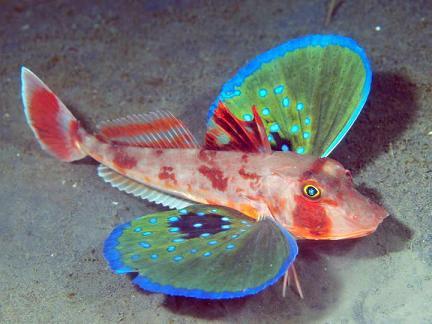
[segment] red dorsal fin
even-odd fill
[[[254,105],[252,108],[254,119],[251,121],[244,121],[239,119],[229,111],[229,109],[220,101],[210,122],[209,122],[205,140],[205,148],[211,150],[232,150],[250,152],[271,152],[271,148],[267,138],[266,132],[261,119]]]
[[[199,146],[194,137],[181,121],[168,112],[152,112],[147,114],[133,115],[118,119],[102,123],[98,125],[99,131],[98,135],[107,141],[118,144],[141,147],[166,148],[198,148]]]

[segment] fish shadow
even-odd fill
[[[361,114],[343,141],[340,143],[332,154],[333,158],[341,162],[355,174],[383,152],[393,154],[393,144],[410,126],[413,123],[418,110],[418,106],[416,98],[416,86],[406,75],[393,73],[379,72],[374,75],[370,96]]]
[[[358,255],[355,257],[378,257],[386,254],[400,251],[406,248],[406,244],[414,237],[414,231],[409,227],[397,219],[397,215],[390,214],[383,222],[373,234],[357,240],[351,240],[358,244],[360,250],[363,250],[364,255]],[[381,202],[382,198],[381,194],[374,189],[368,187],[363,183],[357,186],[357,188],[361,193],[367,197],[369,197],[374,201]]]
[[[393,143],[414,123],[418,108],[416,93],[417,87],[406,75],[398,73],[379,72],[374,75],[370,96],[363,111],[345,138],[337,147],[331,157],[342,162],[352,173],[356,174],[381,154],[388,154],[387,159],[393,159]],[[311,242],[315,250],[319,250],[323,253],[338,255],[349,253],[351,257],[362,258],[382,256],[389,253],[400,251],[406,247],[406,243],[412,239],[414,231],[399,221],[392,215],[385,219],[374,234],[360,239],[350,240],[344,240],[343,243],[335,241]],[[377,202],[382,201],[380,193],[361,183],[357,188],[361,193]]]
[[[307,251],[301,251],[296,260],[296,268],[299,275],[305,299],[301,299],[292,288],[287,290],[287,297],[282,297],[283,280],[281,279],[274,285],[257,294],[241,298],[220,300],[204,300],[175,296],[166,296],[162,306],[173,313],[189,316],[205,320],[216,320],[222,318],[233,320],[239,317],[253,319],[252,322],[265,322],[270,320],[283,323],[288,317],[292,319],[308,312],[310,319],[322,317],[326,309],[331,309],[337,302],[341,284],[328,269],[327,258],[315,254],[311,254]]]
[[[208,320],[213,320],[225,317],[229,314],[237,313],[244,307],[251,298],[251,297],[238,298],[229,300],[221,300],[199,299],[175,296],[166,296],[162,306],[173,313],[178,314],[191,316],[197,318]]]

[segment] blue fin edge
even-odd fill
[[[328,156],[337,145],[341,141],[358,117],[366,101],[371,88],[372,74],[370,63],[363,48],[360,47],[356,41],[348,37],[337,35],[309,35],[290,40],[257,56],[239,70],[235,76],[223,85],[220,93],[216,99],[211,105],[207,117],[207,127],[213,115],[219,101],[223,101],[227,97],[226,92],[230,98],[236,96],[234,89],[242,84],[246,78],[258,70],[262,64],[267,63],[278,57],[285,55],[286,53],[310,46],[320,46],[325,47],[331,45],[336,45],[348,48],[358,54],[362,60],[366,73],[365,82],[362,89],[361,98],[359,103],[348,122],[335,139],[329,146],[322,155],[322,157]]]
[[[128,228],[131,226],[131,222],[126,223],[116,227],[105,241],[104,246],[103,254],[109,265],[112,270],[117,274],[122,274],[129,273],[134,271],[132,268],[125,266],[121,260],[121,254],[114,248],[119,244],[118,239],[123,233],[123,230]]]
[[[276,276],[256,287],[246,289],[241,291],[231,292],[227,291],[221,292],[213,292],[197,289],[177,288],[170,285],[162,285],[152,281],[146,277],[139,275],[134,278],[132,282],[141,288],[148,291],[170,295],[198,298],[201,299],[227,299],[238,298],[257,293],[278,281],[288,269],[294,261],[298,253],[298,247],[296,241],[288,231],[276,222],[276,224],[284,235],[289,245],[291,253],[289,257],[285,260]],[[125,274],[137,271],[124,265],[121,259],[120,253],[116,250],[116,246],[119,244],[118,239],[122,234],[123,230],[130,227],[131,223],[129,222],[124,224],[117,226],[112,232],[106,240],[104,244],[104,256],[113,272],[117,274]]]

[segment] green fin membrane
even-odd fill
[[[104,250],[105,257],[114,272],[120,274],[134,272],[139,274],[133,282],[145,290],[167,294],[209,299],[220,299],[240,297],[256,293],[277,281],[285,272],[295,259],[298,250],[294,238],[284,229],[269,218],[256,222],[235,210],[218,206],[194,205],[183,209],[158,213],[141,217],[117,227],[106,240]]]
[[[210,109],[208,118],[209,132],[219,103],[223,102],[236,117],[246,121],[251,120],[253,106],[255,106],[263,122],[272,150],[294,151],[300,154],[311,154],[319,156],[327,156],[341,140],[357,118],[368,96],[372,77],[369,63],[364,51],[351,39],[345,37],[330,35],[312,35],[290,41],[258,56],[238,72],[236,76],[224,85],[220,94]]]

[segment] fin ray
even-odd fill
[[[152,112],[144,114],[132,115],[109,121],[102,122],[98,125],[99,131],[99,135],[106,140],[114,143],[140,147],[169,148],[199,148],[198,142],[191,133],[180,120],[173,116],[170,112],[165,111],[163,112]]]
[[[106,182],[112,185],[113,187],[139,198],[150,201],[163,206],[177,209],[186,207],[194,203],[190,201],[182,198],[175,197],[157,190],[144,185],[138,182],[124,176],[110,169],[101,163],[98,167],[98,175]]]
[[[79,123],[63,103],[38,77],[25,67],[22,67],[21,71],[22,91],[22,99],[27,122],[37,139],[42,148],[51,155],[63,161],[70,162],[84,158],[87,154],[81,150],[79,144],[80,136],[86,133],[80,126]]]
[[[194,205],[183,209],[163,212],[143,216],[115,228],[104,244],[104,256],[113,271],[118,274],[133,272],[139,273],[132,281],[145,290],[171,295],[210,299],[220,299],[237,298],[257,293],[276,282],[287,270],[294,261],[298,252],[296,241],[285,229],[270,218],[266,218],[259,222],[252,221],[246,216],[235,210],[226,207],[207,205]]]
[[[235,150],[249,152],[257,152],[266,153],[271,152],[271,148],[265,133],[265,129],[261,119],[254,106],[252,107],[253,115],[251,115],[251,120],[245,121],[241,120],[231,113],[224,103],[219,102],[218,107],[210,123],[206,134],[205,143],[205,148],[212,150]]]
[[[310,35],[289,41],[258,56],[238,71],[236,75],[223,86],[220,94],[210,108],[208,116],[208,133],[213,131],[214,123],[218,118],[221,101],[240,121],[249,121],[252,117],[250,108],[256,106],[273,150],[294,151],[300,154],[311,154],[324,157],[329,155],[346,134],[360,113],[367,99],[371,85],[372,75],[370,64],[364,51],[356,42],[349,38],[335,35]]]

